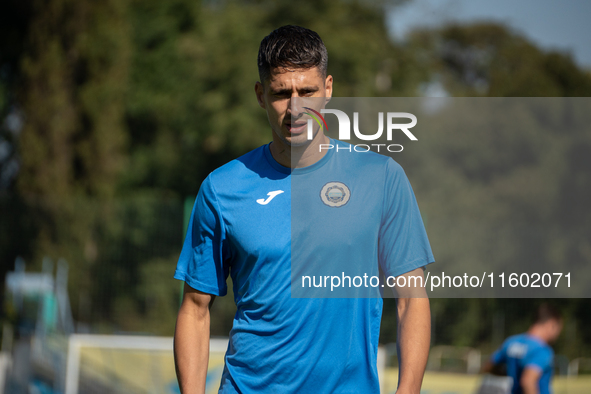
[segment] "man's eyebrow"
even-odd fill
[[[314,85],[315,86],[307,86],[297,89],[300,92],[315,92],[320,90],[320,88],[319,87]],[[286,88],[280,89],[276,89],[270,88],[271,94],[281,94],[290,93],[293,91],[290,89]]]
[[[291,89],[286,88],[280,89],[275,89],[271,88],[270,90],[272,94],[280,94],[291,93]]]
[[[321,89],[317,86],[308,86],[306,87],[305,87],[298,89],[298,91],[311,92],[315,92]]]

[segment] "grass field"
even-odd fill
[[[153,393],[174,394],[179,393],[174,368],[174,362],[172,352],[168,351],[160,351],[112,349],[92,347],[81,348],[81,371],[84,376],[118,388],[121,392],[132,393]],[[421,393],[426,394],[474,394],[481,380],[481,375],[472,375],[452,373],[434,372],[428,371],[425,376]],[[553,386],[554,394],[586,394],[591,392],[591,376],[586,375],[581,377],[554,377]],[[223,351],[211,352],[207,381],[207,394],[217,393],[223,367]],[[384,371],[382,394],[393,394],[396,390],[398,372],[397,368],[388,368]]]
[[[480,375],[472,375],[452,373],[435,372],[427,371],[425,375],[421,392],[423,394],[471,394],[475,393],[482,378]],[[591,376],[584,376],[580,377],[555,377],[553,381],[553,390],[554,394],[586,394],[591,393]],[[395,393],[398,377],[398,369],[392,368],[388,368],[385,373],[384,380],[384,386],[381,393],[388,394]]]
[[[84,382],[95,382],[107,387],[114,393],[138,394],[143,393],[174,394],[180,393],[176,378],[172,348],[172,338],[170,338],[170,348],[160,350],[119,348],[91,345],[80,345],[80,387],[84,387]],[[224,365],[224,356],[227,345],[227,339],[212,339],[210,350],[210,358],[206,383],[207,387],[206,394],[217,393]]]

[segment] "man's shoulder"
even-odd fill
[[[266,145],[263,145],[242,155],[219,167],[211,172],[208,177],[209,181],[218,184],[234,183],[239,181],[244,178],[260,172],[264,168],[266,167],[266,160],[264,152]]]
[[[391,157],[373,150],[374,149],[378,149],[374,146],[364,145],[355,145],[342,141],[331,138],[331,142],[335,145],[334,149],[334,153],[337,153],[338,160],[344,163],[347,163],[356,167],[367,169],[370,167],[374,167],[391,172],[403,171],[402,166]]]
[[[522,333],[523,334],[518,334],[507,337],[503,342],[503,343],[500,348],[501,350],[506,351],[513,345],[519,345],[523,346],[527,343],[527,339],[526,335]]]
[[[513,353],[524,353],[520,356],[524,357],[526,353],[528,354],[537,353],[535,354],[544,353],[553,353],[552,349],[549,345],[542,341],[529,335],[526,332],[521,334],[513,335],[506,339],[503,346],[510,355]]]
[[[536,351],[535,352],[540,354],[551,355],[554,353],[552,348],[550,345],[543,341],[538,339],[532,339],[531,342],[532,346],[531,347],[532,351]]]

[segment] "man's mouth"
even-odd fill
[[[306,129],[307,123],[302,121],[298,121],[294,123],[286,123],[287,130],[292,134],[299,134],[303,133]]]

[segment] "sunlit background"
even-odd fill
[[[329,71],[335,79],[335,97],[414,97],[418,96],[485,97],[591,97],[590,3],[586,1],[360,0],[283,1],[109,0],[59,0],[29,1],[5,0],[0,7],[0,267],[3,278],[0,390],[10,393],[178,392],[170,347],[182,285],[172,278],[193,200],[202,181],[211,170],[271,140],[266,115],[256,102],[253,85],[258,78],[256,56],[261,38],[283,24],[298,24],[319,32],[329,51]],[[472,251],[443,244],[446,227],[429,227],[430,216],[451,227],[471,212],[466,206],[486,203],[452,196],[477,189],[481,195],[502,196],[502,201],[490,198],[498,215],[468,219],[491,228],[519,211],[521,223],[543,235],[530,243],[527,237],[508,234],[505,241],[514,256],[579,262],[583,270],[591,260],[591,132],[553,136],[541,128],[538,136],[515,136],[510,142],[492,140],[486,155],[472,155],[472,146],[488,141],[466,139],[468,146],[451,137],[400,158],[417,195],[438,264],[471,257]],[[433,299],[432,350],[424,393],[473,393],[479,381],[478,367],[507,336],[525,331],[539,299]],[[585,393],[591,386],[591,303],[586,299],[555,299],[565,316],[565,330],[556,345],[556,393]],[[207,387],[215,391],[235,308],[231,294],[217,299],[212,309],[211,332],[216,338]],[[385,300],[380,342],[384,345],[383,393],[396,391],[395,325],[395,300]],[[487,244],[478,231],[462,241],[472,245]],[[451,180],[444,191],[433,189],[431,179]],[[532,192],[524,192],[524,179],[533,180]],[[559,145],[531,144],[540,141],[560,141]],[[440,211],[439,191],[447,208]]]

